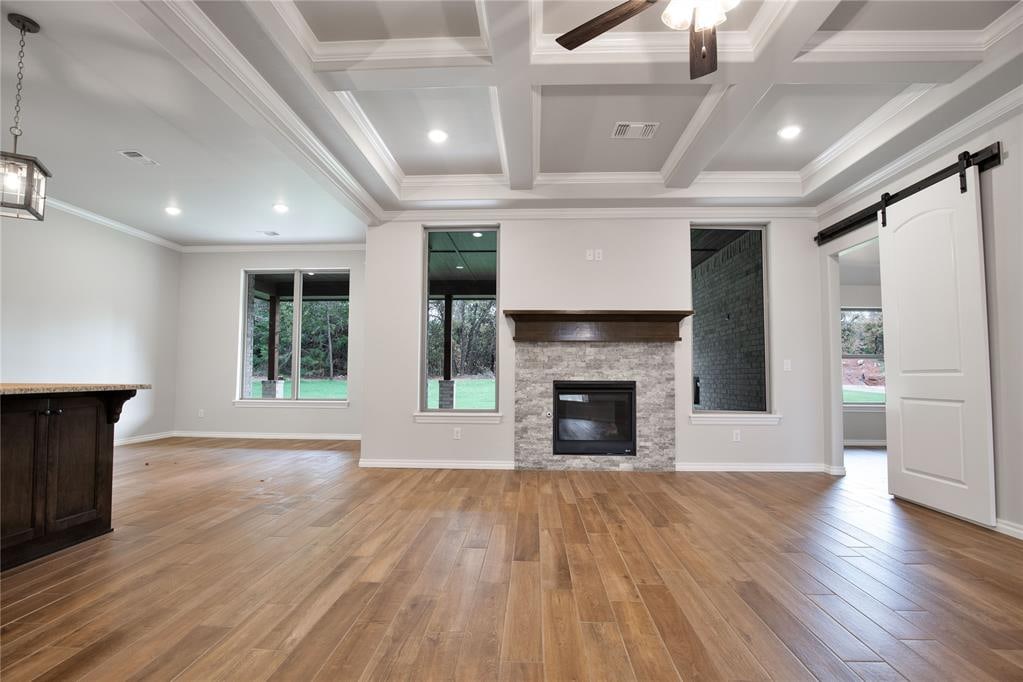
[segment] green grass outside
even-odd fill
[[[885,393],[860,390],[843,387],[843,403],[861,404],[865,403],[870,404],[881,404],[885,403]]]
[[[455,401],[455,409],[494,409],[496,404],[495,379],[460,379],[456,378]],[[427,404],[428,408],[437,409],[439,399],[439,387],[437,379],[431,379],[428,383],[428,389]]]
[[[313,399],[324,400],[348,398],[348,389],[347,380],[311,379],[300,380],[299,393],[299,399]],[[262,397],[261,381],[252,381],[251,397],[258,400]],[[284,398],[291,399],[292,383],[289,379],[284,381]]]

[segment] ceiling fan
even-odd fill
[[[661,17],[663,23],[670,28],[681,31],[689,30],[689,59],[691,79],[699,78],[717,70],[717,52],[716,27],[726,20],[726,12],[737,6],[741,0],[670,0]],[[628,0],[558,37],[555,41],[569,50],[573,50],[656,4],[657,0]]]

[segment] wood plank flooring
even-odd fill
[[[115,532],[0,575],[0,673],[4,680],[357,680],[660,680],[664,679],[795,680],[1023,680],[1023,543],[883,496],[851,481],[815,474],[617,473],[359,469],[356,443],[178,439],[117,448],[115,472]]]

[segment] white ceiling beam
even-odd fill
[[[538,88],[530,81],[528,68],[531,48],[530,31],[530,3],[493,0],[483,3],[483,13],[488,30],[495,71],[499,117],[504,130],[496,132],[505,144],[508,181],[511,189],[526,190],[532,188],[538,168],[539,113]]]
[[[335,92],[352,91],[396,90],[422,88],[465,87],[487,87],[496,84],[498,78],[494,67],[489,64],[484,66],[422,67],[414,68],[364,68],[321,70],[316,72],[317,76],[327,89]]]
[[[840,0],[788,0],[785,7],[771,24],[756,47],[757,57],[745,79],[733,86],[717,101],[713,114],[678,159],[673,168],[664,168],[665,185],[671,187],[688,187],[708,165],[734,132],[738,129],[777,79],[779,74],[783,74],[806,43],[816,32]]]

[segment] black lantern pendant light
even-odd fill
[[[18,139],[22,133],[20,126],[24,63],[25,34],[39,32],[41,26],[33,20],[20,14],[10,13],[8,17],[9,22],[19,30],[21,34],[14,115],[14,123],[9,130],[13,137],[13,152],[0,151],[3,172],[2,191],[2,201],[0,201],[0,216],[42,221],[44,218],[47,178],[52,177],[50,173],[37,158],[18,153]]]

